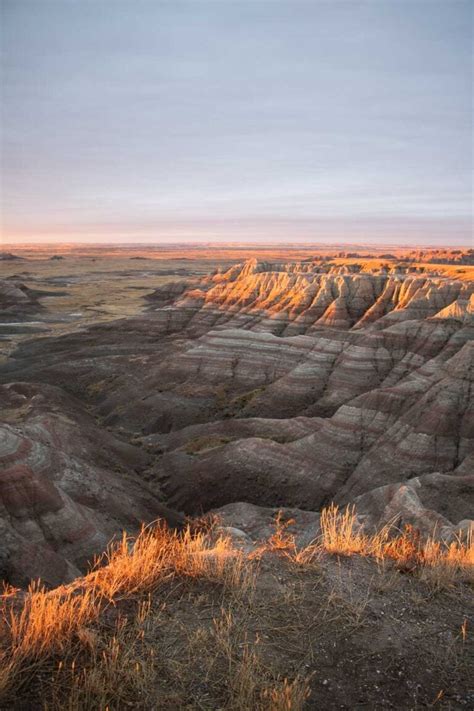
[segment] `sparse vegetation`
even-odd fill
[[[313,542],[302,548],[298,548],[291,527],[294,521],[283,519],[281,512],[276,517],[274,534],[257,550],[256,556],[266,551],[282,552],[296,563],[309,564],[327,553],[343,556],[369,556],[381,561],[392,560],[406,572],[417,572],[423,580],[435,582],[440,586],[453,584],[460,575],[474,581],[474,541],[472,535],[468,535],[466,541],[458,540],[445,544],[433,537],[423,538],[417,530],[407,525],[401,532],[389,524],[375,533],[366,533],[358,522],[354,506],[347,506],[342,512],[334,503],[321,511],[320,523],[321,533]]]
[[[235,397],[231,400],[230,405],[231,409],[236,412],[239,412],[247,407],[251,402],[265,391],[265,386],[260,386],[248,392],[242,394]]]
[[[310,703],[320,660],[316,648],[319,637],[349,635],[364,627],[373,596],[397,593],[398,583],[393,570],[418,573],[410,578],[418,585],[435,581],[437,591],[455,584],[460,574],[473,569],[473,541],[445,546],[431,539],[425,542],[411,529],[395,535],[388,528],[372,536],[360,531],[353,508],[340,511],[333,505],[321,513],[321,537],[300,550],[291,531],[293,522],[278,514],[274,534],[250,555],[244,553],[220,532],[217,519],[179,534],[159,524],[144,529],[135,540],[124,535],[121,541],[111,546],[88,575],[72,584],[48,591],[36,583],[23,595],[7,587],[2,596],[2,630],[0,692],[0,708],[92,709],[151,708],[182,708],[285,711],[297,711]],[[362,591],[354,586],[350,573],[330,582],[320,572],[327,555],[347,559],[395,561],[397,567],[388,572],[373,563],[377,584]],[[449,648],[459,674],[467,658],[468,625],[464,617],[459,631],[451,640]],[[271,601],[263,592],[271,574]]]
[[[209,436],[201,436],[187,442],[184,448],[187,454],[196,454],[222,446],[232,441],[232,438],[223,436],[217,436],[213,437]]]

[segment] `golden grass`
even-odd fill
[[[413,570],[419,570],[424,579],[448,583],[452,582],[461,570],[472,575],[474,568],[474,538],[470,533],[465,541],[455,540],[449,543],[444,543],[433,536],[423,538],[415,528],[408,525],[400,532],[390,524],[375,533],[365,532],[359,523],[354,506],[348,506],[342,511],[334,503],[321,511],[320,524],[321,533],[313,542],[302,548],[298,549],[294,535],[289,530],[294,521],[290,519],[284,522],[281,510],[277,515],[275,521],[275,533],[257,550],[257,556],[269,550],[283,553],[295,562],[303,564],[312,562],[325,554],[335,554],[345,556],[357,555],[374,557],[379,560],[393,560],[400,566],[405,566]]]
[[[53,651],[61,651],[64,646],[79,629],[98,614],[99,604],[96,589],[85,589],[78,594],[72,589],[59,589],[52,592],[47,592],[37,584],[31,586],[27,594],[23,605],[18,612],[12,606],[6,613],[6,620],[9,630],[11,650],[14,658],[37,657]]]
[[[263,697],[269,701],[269,711],[296,711],[303,708],[306,701],[310,696],[309,679],[298,677],[291,682],[285,678],[280,685],[264,692]]]
[[[139,536],[135,539],[123,534],[121,541],[110,546],[106,553],[95,562],[94,569],[85,579],[85,584],[110,600],[115,600],[121,596],[127,597],[150,590],[174,576],[189,577],[202,577],[223,583],[227,586],[236,587],[244,584],[243,554],[232,546],[231,538],[214,534],[215,523],[211,523],[210,530],[194,531],[189,527],[181,534],[169,530],[165,525],[159,524],[151,528],[143,528]]]
[[[105,640],[99,640],[95,627],[102,614],[122,600],[141,599],[154,593],[159,586],[174,580],[198,579],[218,584],[233,595],[234,603],[243,592],[249,599],[256,573],[253,561],[268,552],[283,555],[295,565],[310,565],[327,554],[371,556],[378,560],[391,560],[408,572],[417,572],[421,579],[440,587],[452,585],[459,573],[472,573],[474,564],[474,547],[472,538],[445,544],[432,538],[424,539],[413,529],[408,527],[401,533],[386,527],[377,533],[366,533],[360,528],[353,506],[342,510],[333,505],[322,511],[320,522],[321,533],[311,544],[301,549],[291,531],[294,520],[284,520],[282,512],[277,515],[274,534],[252,554],[246,554],[234,546],[231,539],[218,533],[215,519],[201,530],[189,528],[182,533],[171,531],[163,524],[145,527],[135,539],[125,535],[98,559],[89,574],[71,584],[48,592],[37,582],[21,597],[8,587],[0,597],[0,699],[28,682],[38,669],[55,665],[57,679],[67,676],[75,691],[70,698],[70,708],[89,708],[89,699],[101,699],[98,708],[105,708],[115,680],[120,677],[128,679],[126,686],[133,698],[153,664],[132,660],[132,652],[140,643],[139,632],[130,633],[130,625],[120,626]],[[304,680],[283,681],[262,689],[258,658],[249,646],[238,658],[229,648],[232,619],[224,617],[217,625],[215,633],[220,654],[229,658],[229,676],[227,683],[233,694],[232,708],[243,709],[250,703],[255,708],[298,709],[303,707],[309,688]],[[74,668],[75,656],[85,651],[93,661],[90,672],[83,678],[84,670]],[[141,629],[149,611],[149,602],[138,609],[136,630]]]
[[[323,511],[321,516],[322,546],[328,552],[346,555],[356,554],[394,560],[400,564],[422,569],[437,569],[454,574],[463,569],[469,570],[474,564],[474,540],[470,533],[466,541],[456,540],[446,544],[432,536],[422,537],[419,531],[408,524],[400,533],[389,524],[376,533],[365,534],[358,523],[355,508],[349,506],[341,513],[337,506],[333,505]]]
[[[335,553],[347,555],[358,554],[367,554],[373,551],[373,541],[370,537],[363,534],[356,526],[356,517],[354,508],[348,507],[340,514],[338,507],[333,504],[322,511],[320,522],[323,549],[329,553]]]
[[[0,652],[0,696],[18,680],[24,671],[47,659],[64,653],[65,648],[77,642],[83,645],[91,642],[87,626],[95,621],[106,607],[123,598],[128,598],[148,592],[173,577],[203,578],[222,584],[227,588],[246,589],[252,584],[245,567],[243,554],[234,548],[228,538],[214,535],[212,531],[192,533],[189,528],[181,535],[160,524],[151,528],[143,528],[136,540],[124,535],[119,543],[111,545],[105,554],[97,560],[91,573],[73,584],[48,591],[37,583],[31,585],[22,601],[17,601],[11,590],[7,590],[0,598],[0,606],[4,645]]]

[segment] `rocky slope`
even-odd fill
[[[369,526],[398,517],[399,523],[409,522],[427,532],[437,528],[446,538],[467,531],[474,507],[474,390],[474,278],[455,279],[430,267],[390,261],[375,268],[362,264],[339,265],[326,261],[276,264],[251,261],[201,279],[164,285],[147,298],[147,311],[136,317],[103,324],[59,338],[37,339],[22,344],[1,371],[2,382],[23,381],[59,386],[88,405],[98,419],[87,424],[99,437],[106,427],[142,446],[129,449],[128,469],[135,467],[171,507],[192,514],[238,502],[267,506],[288,506],[315,511],[333,499],[342,504],[355,502]],[[89,476],[120,489],[103,508],[118,511],[111,529],[125,522],[121,484],[108,463]],[[134,519],[153,516],[158,501],[134,479],[133,487],[127,487]],[[89,467],[96,459],[90,438],[81,446]],[[65,464],[57,464],[58,479],[64,478]],[[140,509],[145,498],[154,512]],[[100,523],[103,537],[110,531]]]
[[[0,556],[0,577],[21,585],[39,576],[48,584],[55,584],[75,577],[87,568],[88,562],[103,551],[111,537],[121,528],[136,529],[143,521],[165,516],[173,523],[179,522],[141,482],[137,472],[147,464],[147,456],[141,451],[100,430],[78,402],[51,386],[15,383],[0,388],[1,419],[0,428],[0,522],[2,541]]]
[[[6,321],[27,320],[39,311],[41,311],[41,305],[38,300],[38,293],[27,287],[19,281],[2,279],[0,282],[0,312],[2,321]]]

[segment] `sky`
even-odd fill
[[[213,0],[27,0],[1,0],[1,225],[3,242],[164,242],[185,241],[348,242],[433,245],[472,245],[472,5],[470,0]]]

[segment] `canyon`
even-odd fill
[[[39,576],[50,586],[75,579],[116,535],[162,517],[178,529],[188,519],[216,510],[229,527],[257,540],[267,528],[269,513],[282,509],[295,518],[300,536],[307,541],[317,535],[320,509],[332,502],[355,507],[360,525],[372,530],[389,523],[401,529],[408,523],[425,536],[434,534],[447,543],[472,536],[474,504],[474,278],[471,250],[435,252],[342,253],[338,250],[266,250],[192,254],[184,260],[182,251],[159,255],[118,249],[113,255],[75,254],[25,256],[17,263],[10,255],[0,290],[2,361],[0,365],[0,524],[3,542],[0,560],[0,577],[21,587]]]

